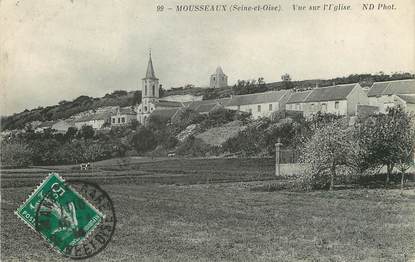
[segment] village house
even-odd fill
[[[94,113],[87,115],[86,115],[75,120],[75,126],[77,129],[81,129],[83,125],[84,126],[90,126],[94,129],[100,129],[104,128],[104,125],[109,125],[111,116],[113,113],[110,111],[103,111],[105,112]]]
[[[40,133],[38,132],[43,132],[47,129],[51,129],[55,131],[55,133],[65,134],[70,127],[74,127],[74,125],[73,121],[69,120],[56,120],[52,121],[46,121],[41,123],[35,128],[35,132]]]
[[[282,90],[278,91],[271,91],[260,93],[232,96],[227,104],[225,108],[233,110],[243,111],[251,114],[254,119],[262,117],[270,117],[273,112],[285,109],[285,105],[291,95],[291,91],[287,90]]]
[[[120,126],[127,125],[132,122],[131,121],[136,119],[137,115],[135,111],[130,107],[122,107],[124,108],[118,107],[115,114],[111,116],[111,126]]]
[[[393,107],[399,105],[405,107],[409,107],[406,109],[413,112],[413,97],[415,97],[415,79],[408,79],[406,80],[401,80],[382,82],[378,82],[374,83],[368,92],[369,103],[370,105],[379,107],[380,112],[384,113],[388,107]]]
[[[411,113],[415,113],[415,96],[406,95],[402,95],[398,94],[399,95],[393,95],[395,96],[395,100],[394,100],[396,104],[397,105],[401,106],[406,112]]]
[[[329,113],[339,115],[344,115],[351,116],[356,115],[357,105],[368,105],[368,98],[360,85],[358,83],[352,84],[338,85],[313,89],[308,91],[299,92],[299,94],[295,94],[292,98],[288,100],[286,107],[287,110],[295,110],[303,112],[304,117],[309,117],[319,112],[324,113]]]
[[[286,110],[293,111],[304,111],[305,100],[310,93],[313,91],[309,90],[306,90],[308,91],[294,92],[292,93],[286,104]]]
[[[162,98],[165,101],[169,101],[180,102],[185,103],[183,102],[201,101],[203,98],[203,96],[201,95],[198,96],[190,94],[183,94],[181,95],[174,95],[166,96]]]

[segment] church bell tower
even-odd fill
[[[152,103],[156,102],[159,97],[159,80],[155,75],[155,74],[152,61],[151,52],[151,50],[149,54],[149,59],[146,73],[145,77],[142,80],[142,103],[145,104]]]
[[[142,99],[141,104],[138,105],[137,110],[137,119],[140,124],[145,124],[149,117],[151,113],[155,110],[156,106],[156,102],[158,102],[159,96],[159,79],[155,75],[153,64],[152,61],[151,52],[150,50],[147,69],[145,77],[142,80],[141,93],[142,91]]]

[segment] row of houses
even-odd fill
[[[250,113],[254,119],[269,117],[274,113],[280,111],[297,111],[307,118],[319,112],[348,116],[353,116],[378,112],[384,113],[388,107],[400,106],[409,112],[415,112],[415,79],[403,80],[375,83],[368,89],[361,87],[358,83],[316,88],[311,90],[295,92],[289,90],[271,91],[253,94],[232,96],[227,98],[208,100],[194,100],[189,97],[190,101],[170,101],[161,99],[149,105],[150,116],[155,116],[170,120],[180,110],[187,108],[201,114],[207,114],[217,109],[222,108]],[[101,129],[127,125],[138,118],[138,110],[145,108],[121,107],[112,107],[107,110],[103,109],[72,119],[44,122],[37,126],[36,131],[42,131],[49,127],[63,134],[72,126],[79,129],[86,124],[96,129]]]
[[[415,112],[415,79],[402,80],[375,83],[369,88],[362,88],[358,83],[316,88],[310,90],[295,92],[291,90],[270,91],[266,92],[253,94],[232,96],[228,98],[185,102],[166,108],[162,108],[156,107],[154,112],[149,115],[154,115],[167,117],[172,116],[179,110],[183,108],[187,108],[202,114],[206,114],[219,108],[234,110],[250,113],[254,119],[265,117],[271,117],[272,114],[278,111],[297,111],[307,118],[319,112],[348,116],[355,116],[360,114],[384,113],[388,107],[401,106],[409,112]]]
[[[362,88],[359,83],[316,88],[311,90],[295,92],[288,90],[274,91],[245,95],[234,96],[228,99],[216,100],[218,105],[222,105],[224,108],[251,113],[254,119],[262,117],[270,117],[274,112],[283,110],[300,112],[307,118],[319,112],[348,116],[355,116],[362,112],[366,112],[373,113],[377,112],[384,113],[388,107],[400,106],[409,112],[415,112],[415,79],[402,80],[375,83],[369,88]],[[190,108],[194,108],[198,109],[197,105],[202,103],[197,101],[192,103]],[[203,103],[213,103],[214,102],[203,101]]]

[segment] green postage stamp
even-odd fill
[[[51,173],[39,186],[26,201],[15,213],[19,217],[30,227],[36,231],[56,249],[62,254],[65,254],[67,250],[81,243],[97,226],[104,219],[104,215],[71,187],[67,185],[63,179],[56,173]]]

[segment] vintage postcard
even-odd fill
[[[411,0],[188,0],[41,0],[0,0],[0,226],[0,261],[64,261],[77,260],[98,261],[415,261],[415,2]]]

